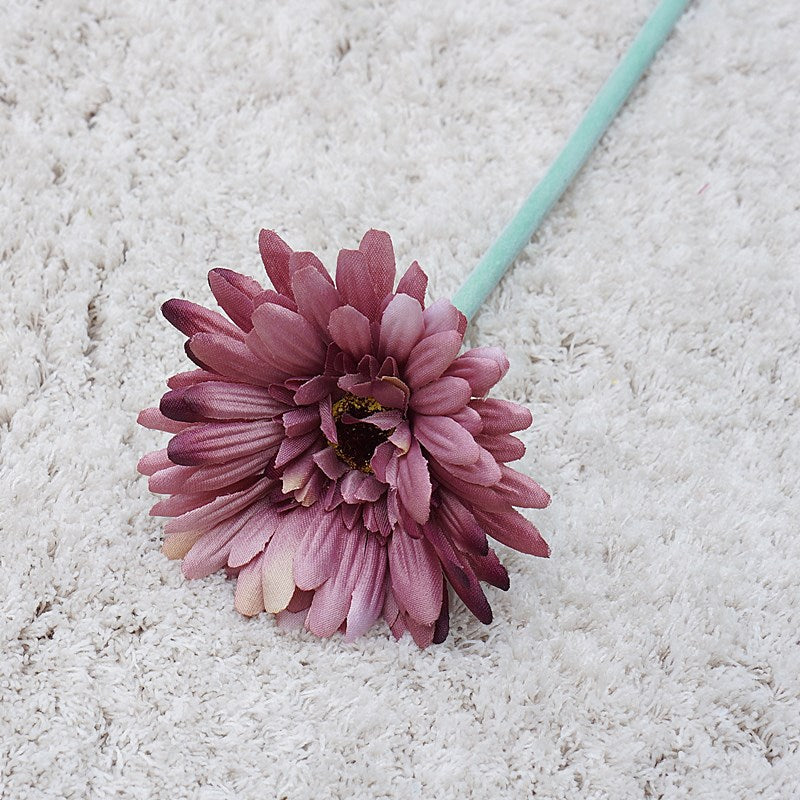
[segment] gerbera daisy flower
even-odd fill
[[[140,413],[141,425],[174,434],[166,449],[144,456],[138,465],[153,492],[171,495],[154,506],[151,514],[169,517],[163,551],[170,558],[182,558],[184,576],[197,579],[224,568],[236,580],[235,608],[247,616],[271,611],[283,627],[302,627],[324,638],[341,629],[349,641],[363,633],[382,615],[397,639],[407,630],[420,647],[445,640],[449,626],[449,585],[478,619],[487,624],[493,617],[480,581],[507,590],[508,574],[489,545],[487,536],[519,551],[546,557],[550,551],[536,528],[513,507],[544,508],[550,497],[537,483],[506,465],[524,455],[524,444],[512,434],[531,425],[530,411],[509,401],[485,397],[509,368],[502,349],[482,346],[460,354],[467,318],[445,299],[425,307],[426,275],[415,261],[395,285],[395,260],[391,240],[385,232],[369,230],[358,249],[339,252],[334,281],[314,253],[295,252],[272,231],[263,230],[258,244],[273,290],[226,268],[209,272],[210,288],[227,317],[185,300],[171,299],[161,308],[167,320],[187,336],[186,353],[199,368],[172,376],[159,406]]]

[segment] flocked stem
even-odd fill
[[[616,68],[597,95],[561,152],[519,210],[455,294],[452,301],[469,319],[473,316],[532,237],[549,211],[562,195],[577,174],[686,8],[690,0],[662,0],[648,19]]]

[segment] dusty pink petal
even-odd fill
[[[297,305],[294,300],[271,289],[262,292],[253,300],[254,308],[266,303],[270,303],[279,305],[292,311],[297,312]]]
[[[388,544],[388,560],[392,589],[396,597],[410,615],[423,624],[433,624],[440,614],[442,600],[442,569],[433,547],[424,539],[413,539],[400,530],[396,530]]]
[[[483,424],[480,415],[472,408],[468,406],[450,414],[450,416],[469,432],[474,436],[482,432],[483,428]]]
[[[420,303],[415,299],[405,294],[396,294],[389,303],[383,313],[381,323],[379,349],[379,358],[385,358],[391,356],[395,358],[398,364],[404,364],[415,345],[419,342],[424,333],[423,312]]]
[[[464,558],[454,549],[451,542],[434,526],[429,524],[424,527],[426,537],[433,546],[450,583],[458,595],[474,615],[485,624],[492,622],[492,614],[491,609],[474,571]]]
[[[286,608],[286,612],[294,613],[307,610],[310,606],[313,599],[314,591],[308,591],[296,588],[292,597],[292,598]]]
[[[328,442],[338,443],[338,434],[333,416],[331,398],[330,396],[326,396],[319,404],[320,426],[322,432]]]
[[[365,536],[358,532],[349,532],[346,536],[340,559],[333,574],[315,593],[306,621],[306,627],[314,634],[323,637],[329,636],[336,632],[345,619],[349,610],[352,595],[365,553]]]
[[[500,467],[490,453],[479,446],[479,456],[475,464],[465,465],[446,463],[442,465],[451,475],[468,483],[483,486],[493,486],[499,482],[501,477]]]
[[[387,558],[386,549],[376,537],[370,536],[366,542],[364,562],[357,577],[346,621],[346,641],[350,642],[367,632],[380,615],[384,604],[385,578],[387,567]]]
[[[292,282],[293,289],[297,304],[298,312],[307,320],[315,325],[317,329],[327,336],[329,319],[332,312],[342,304],[339,294],[330,281],[311,266],[300,270],[293,275]]]
[[[411,408],[421,414],[436,416],[438,415],[449,416],[466,406],[471,396],[470,386],[467,381],[456,377],[442,377],[413,392],[410,401]]]
[[[430,512],[430,503],[432,487],[427,462],[422,454],[418,442],[413,441],[408,452],[397,459],[397,491],[400,499],[410,515],[415,521],[421,524],[428,520]]]
[[[462,335],[455,331],[444,331],[425,338],[414,347],[410,354],[404,371],[406,382],[414,390],[435,380],[441,376],[457,354],[462,342]]]
[[[395,278],[395,259],[392,242],[387,232],[371,229],[364,235],[358,249],[366,256],[370,278],[379,300],[392,292]]]
[[[356,417],[348,413],[343,414],[340,420],[343,424],[352,424],[367,423],[385,431],[395,429],[403,421],[403,417],[401,413],[395,410],[387,411],[377,412],[363,418]]]
[[[275,379],[245,344],[218,334],[200,333],[193,336],[187,343],[187,350],[199,360],[203,365],[230,380],[262,386],[269,386]]]
[[[304,626],[307,614],[307,609],[295,612],[291,612],[287,609],[276,613],[275,620],[279,628],[286,631],[301,630]]]
[[[320,439],[318,431],[315,430],[298,437],[288,438],[283,438],[279,448],[275,461],[275,468],[280,469],[296,459],[300,456],[307,453]]]
[[[396,450],[393,444],[388,441],[377,446],[371,459],[370,464],[378,480],[388,483],[386,473],[389,462],[395,454]]]
[[[377,320],[380,305],[369,275],[366,256],[361,251],[344,249],[339,252],[336,271],[336,285],[340,295],[345,303],[354,307],[371,320]]]
[[[137,464],[137,470],[141,475],[150,476],[158,471],[166,469],[172,466],[173,462],[169,459],[166,448],[152,452],[142,457]]]
[[[481,449],[472,436],[460,425],[449,416],[428,416],[420,414],[416,416],[413,425],[413,433],[419,441],[435,459],[453,464],[466,465],[473,464],[478,461]]]
[[[148,408],[141,411],[137,418],[137,423],[149,429],[162,431],[170,433],[177,433],[187,428],[189,424],[172,420],[164,416],[158,408]]]
[[[473,513],[489,536],[520,552],[541,557],[549,557],[550,549],[537,528],[517,511],[513,509],[502,513],[494,513],[478,507],[474,507]]]
[[[223,520],[229,518],[261,497],[274,485],[271,481],[263,480],[242,491],[220,496],[211,502],[179,516],[171,520],[165,527],[165,533],[174,533],[193,530],[200,531],[207,531]]]
[[[234,604],[237,611],[246,616],[253,616],[264,610],[264,604],[262,592],[262,583],[261,566],[263,555],[259,554],[248,564],[244,566],[238,574],[236,587]]]
[[[267,421],[244,421],[196,424],[173,437],[168,444],[169,457],[176,464],[191,466],[214,463],[222,463],[238,457],[275,449],[284,438],[283,426],[276,419]]]
[[[404,621],[407,629],[415,643],[419,648],[424,649],[428,647],[432,642],[434,637],[435,625],[422,625],[415,620],[410,615],[406,615]]]
[[[391,587],[390,571],[387,571],[384,582],[384,605],[381,613],[386,622],[391,628],[400,615],[401,610]]]
[[[400,279],[396,289],[397,294],[405,294],[414,298],[423,306],[428,281],[427,276],[421,268],[417,261],[414,261]]]
[[[184,466],[170,466],[151,475],[148,481],[148,488],[152,493],[167,494],[177,493],[181,491],[187,479],[196,472],[197,468]]]
[[[494,459],[502,463],[518,460],[524,456],[526,449],[524,444],[517,438],[509,434],[504,434],[489,436],[481,434],[475,437],[476,441],[490,453]]]
[[[309,590],[318,588],[333,574],[340,554],[344,547],[346,536],[352,536],[345,527],[339,515],[323,515],[315,527],[310,528],[303,538],[295,555],[294,566],[294,581],[300,589]]]
[[[251,279],[233,271],[221,268],[211,269],[208,275],[209,286],[219,305],[234,323],[245,332],[249,331],[252,327],[250,319],[255,307],[254,298],[263,291],[261,286]]]
[[[466,318],[449,300],[440,299],[427,307],[423,313],[425,336],[429,336],[438,332],[450,330],[454,330],[463,336],[466,326]]]
[[[310,405],[315,404],[330,394],[336,384],[336,377],[320,375],[310,379],[302,384],[295,393],[294,398],[294,402],[298,405]]]
[[[161,500],[150,509],[150,516],[155,516],[176,517],[205,505],[213,501],[216,497],[218,493],[200,493],[187,495],[181,494],[176,494]]]
[[[178,389],[183,388],[208,381],[224,381],[224,378],[217,374],[203,369],[195,369],[188,371],[178,373],[170,377],[167,381],[167,386],[171,389]]]
[[[496,488],[500,490],[504,498],[513,506],[542,509],[548,506],[550,502],[550,496],[539,484],[529,477],[504,465],[500,465],[502,477]]]
[[[318,257],[313,252],[303,251],[292,252],[289,258],[289,272],[292,279],[292,285],[294,290],[294,276],[304,269],[311,268],[318,272],[332,287],[333,280]],[[295,293],[295,300],[297,298]]]
[[[326,348],[317,330],[302,316],[280,306],[265,304],[257,308],[252,319],[255,332],[270,354],[270,362],[294,376],[314,375],[321,372],[324,365]]]
[[[254,477],[263,471],[272,458],[273,451],[260,452],[234,459],[221,464],[213,463],[193,469],[193,473],[187,476],[177,488],[170,489],[171,492],[209,492],[213,490],[219,490],[232,486],[247,477]]]
[[[333,449],[329,447],[325,447],[313,456],[315,462],[328,478],[335,479],[340,477],[348,471],[349,467],[339,460]]]
[[[387,408],[393,408],[404,409],[408,398],[408,390],[400,387],[393,379],[383,378],[373,381],[350,385],[347,391],[355,396],[371,398]]]
[[[319,428],[320,418],[318,410],[313,407],[303,407],[294,409],[283,414],[282,420],[286,435],[292,437],[299,436]]]
[[[182,572],[186,578],[191,579],[205,577],[217,571],[226,565],[234,539],[255,513],[251,509],[243,513],[225,521],[211,530],[203,534],[192,547],[185,557],[182,566]],[[247,559],[242,565],[246,563],[251,559]]]
[[[247,420],[270,419],[284,412],[287,406],[273,398],[267,388],[238,383],[215,381],[190,386],[181,392],[179,404],[186,413],[201,416],[207,419],[222,420]]]
[[[219,314],[189,301],[180,299],[171,299],[163,304],[161,308],[163,316],[175,327],[189,337],[201,332],[219,333],[239,340],[243,339],[242,331]]]
[[[463,552],[467,552],[477,555],[484,555],[488,552],[489,546],[486,534],[471,511],[452,493],[442,488],[439,495],[441,504],[437,510],[437,519],[440,525],[447,533],[456,546]]]
[[[227,561],[227,565],[234,568],[240,567],[248,563],[254,557],[263,550],[272,537],[279,524],[279,516],[272,506],[263,504],[254,508],[252,513],[245,521],[242,526],[236,533],[232,543]]]
[[[465,555],[467,561],[473,570],[478,579],[498,588],[504,591],[508,590],[510,585],[509,577],[507,571],[498,558],[496,554],[493,550],[489,550],[485,555],[481,556],[470,554]]]
[[[347,305],[335,309],[330,315],[328,330],[335,343],[345,352],[357,359],[372,351],[372,339],[369,319],[354,307]]]
[[[446,374],[463,378],[469,381],[474,397],[484,397],[489,391],[506,373],[509,367],[508,359],[502,349],[495,347],[482,347],[469,350],[458,357],[448,369]]]
[[[528,428],[532,422],[531,412],[523,406],[509,401],[494,398],[485,400],[475,400],[470,403],[470,407],[477,411],[481,417],[483,425],[483,433],[487,435],[493,435],[510,433]]]
[[[259,249],[265,269],[275,289],[282,294],[292,297],[289,267],[289,260],[292,250],[274,231],[262,229],[259,235]]]

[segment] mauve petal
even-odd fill
[[[179,422],[166,418],[158,408],[148,408],[141,411],[137,418],[138,424],[146,428],[171,433],[178,433],[184,430],[188,427],[188,423]]]
[[[306,627],[313,633],[321,637],[327,637],[335,633],[345,620],[350,606],[352,594],[365,555],[365,536],[358,532],[349,532],[346,537],[337,570],[315,593],[306,621]]]
[[[511,548],[524,553],[545,558],[550,556],[550,548],[541,535],[537,528],[516,510],[511,510],[501,513],[494,513],[475,506],[473,513],[489,536]]]
[[[442,569],[433,547],[424,539],[413,539],[400,530],[396,530],[388,545],[388,562],[392,588],[396,597],[408,613],[421,624],[433,624],[440,614],[442,602]]]
[[[425,337],[438,332],[452,330],[463,335],[466,325],[466,317],[448,300],[441,298],[426,308],[423,314]]]
[[[164,303],[161,308],[162,314],[171,324],[186,335],[191,336],[199,332],[219,333],[239,340],[243,339],[242,331],[218,313],[186,300],[178,299],[171,299]]]
[[[460,424],[466,430],[474,436],[482,432],[483,426],[480,415],[471,407],[467,406],[453,413],[450,414],[451,418]]]
[[[405,409],[408,395],[408,388],[403,389],[392,379],[383,378],[373,381],[350,385],[347,391],[357,397],[371,398],[387,408]]]
[[[286,435],[292,437],[299,436],[319,428],[320,418],[318,410],[313,407],[303,407],[290,410],[283,414],[282,419],[284,428]]]
[[[331,398],[328,394],[319,404],[320,428],[327,441],[338,445],[338,434],[333,416]]]
[[[243,567],[238,573],[235,594],[235,600],[234,604],[237,611],[246,616],[253,616],[264,610],[262,590],[262,582],[261,567],[263,555],[259,554],[248,564]]]
[[[354,307],[347,305],[333,310],[329,317],[328,330],[333,340],[342,350],[358,359],[372,351],[372,339],[369,319]]]
[[[425,649],[432,643],[434,635],[435,627],[433,624],[429,625],[421,625],[410,616],[406,615],[405,620],[405,624],[415,643],[421,649]]]
[[[314,591],[306,591],[296,588],[294,593],[285,611],[291,613],[295,613],[307,610],[312,602]]]
[[[180,399],[181,406],[187,411],[208,419],[223,420],[249,420],[270,419],[279,415],[285,411],[287,406],[272,397],[267,388],[245,384],[214,381],[195,385],[184,389]]]
[[[474,400],[469,405],[480,414],[483,425],[483,433],[487,435],[505,434],[526,429],[532,424],[532,413],[525,407],[509,401],[493,398],[484,400]]]
[[[500,490],[502,495],[511,505],[520,507],[541,509],[547,507],[551,500],[550,496],[539,484],[529,477],[518,472],[504,465],[500,465],[502,477],[496,488]]]
[[[477,556],[470,554],[466,554],[466,558],[479,580],[486,582],[506,592],[510,585],[510,581],[507,571],[500,561],[493,550],[489,550],[484,556]]]
[[[427,462],[422,453],[418,443],[413,441],[408,452],[397,459],[397,492],[403,505],[414,520],[421,524],[428,520],[430,513],[430,504],[432,487]]]
[[[503,350],[497,347],[482,347],[468,350],[456,359],[448,369],[446,374],[464,378],[469,382],[475,397],[484,397],[495,384],[499,382],[509,369],[509,362]]]
[[[240,457],[220,464],[209,464],[198,468],[182,482],[177,491],[193,493],[220,490],[232,486],[247,477],[254,477],[261,473],[271,460],[273,454],[270,450]]]
[[[327,447],[313,455],[315,462],[326,476],[331,479],[336,479],[345,474],[349,468],[346,464],[339,460],[332,448]]]
[[[365,254],[370,277],[377,296],[380,300],[391,293],[394,285],[395,275],[395,259],[392,242],[387,232],[371,229],[364,235],[358,249]]]
[[[164,449],[152,452],[142,457],[137,464],[137,470],[141,475],[150,476],[160,470],[163,470],[173,466],[173,462],[169,459],[166,447]]]
[[[332,287],[334,281],[320,260],[314,253],[306,251],[298,251],[292,253],[289,258],[289,272],[292,279],[293,290],[294,288],[294,277],[297,272],[307,268],[311,268],[318,272]],[[295,293],[295,300],[297,298]]]
[[[320,439],[318,431],[313,431],[298,437],[288,438],[284,438],[280,445],[277,456],[275,460],[275,468],[279,470],[302,455],[308,453]],[[314,453],[318,448],[314,448]]]
[[[171,466],[154,473],[149,477],[148,484],[149,491],[153,493],[166,494],[173,494],[181,491],[184,484],[189,477],[194,474],[197,468],[184,466]]]
[[[274,231],[262,229],[259,235],[259,249],[265,269],[275,289],[282,294],[292,297],[289,267],[289,260],[292,250]]]
[[[455,495],[440,487],[440,504],[437,510],[437,519],[442,529],[446,531],[450,538],[459,550],[477,555],[484,555],[488,552],[489,546],[486,534],[469,509],[459,501]]]
[[[270,362],[295,376],[313,375],[322,371],[325,362],[326,346],[317,330],[302,316],[280,306],[266,304],[256,308],[252,319],[255,332],[270,355]]]
[[[267,386],[274,381],[273,377],[245,344],[218,334],[200,333],[193,336],[187,343],[187,350],[207,367],[230,380],[263,386]]]
[[[366,541],[364,561],[356,581],[346,621],[346,641],[350,642],[367,632],[380,615],[384,602],[387,561],[386,549],[375,537],[369,536]]]
[[[371,282],[366,257],[361,251],[344,249],[339,252],[336,271],[336,285],[341,297],[345,303],[352,306],[364,314],[369,320],[376,320],[379,312],[379,301]]]
[[[328,323],[331,313],[342,304],[339,294],[330,281],[312,267],[307,267],[295,273],[292,278],[292,284],[299,313],[326,335],[328,331]]]
[[[315,404],[331,394],[336,385],[336,378],[324,375],[319,375],[303,383],[297,390],[294,395],[294,401],[298,406]]]
[[[310,590],[318,588],[332,575],[337,566],[346,541],[345,537],[353,535],[345,528],[339,514],[323,514],[315,526],[309,529],[302,539],[295,555],[294,564],[294,580],[299,589]]]
[[[396,289],[396,294],[405,294],[415,298],[424,308],[424,301],[428,280],[427,276],[421,268],[418,262],[414,261],[400,279]]]
[[[492,486],[498,483],[501,477],[500,467],[490,453],[479,446],[479,457],[475,463],[467,465],[462,465],[451,463],[445,463],[441,466],[452,475],[468,483],[484,486]],[[441,463],[441,459],[435,459]]]
[[[455,331],[444,331],[425,338],[414,347],[409,356],[404,373],[406,383],[414,390],[439,378],[457,355],[462,342],[462,335]]]
[[[283,427],[278,420],[269,421],[208,423],[195,425],[173,437],[169,442],[168,451],[171,460],[176,464],[191,466],[213,463],[222,463],[238,457],[274,449],[283,440]]]
[[[208,274],[208,280],[211,290],[220,306],[235,324],[245,332],[249,331],[252,327],[250,319],[255,307],[253,299],[263,291],[262,287],[251,279],[233,271],[221,268],[214,268]]]
[[[504,434],[489,436],[481,434],[475,437],[475,440],[490,453],[495,460],[502,463],[518,460],[524,456],[526,449],[524,444],[517,438],[509,434]]]
[[[248,517],[233,539],[227,561],[227,565],[234,568],[243,566],[264,549],[266,545],[271,539],[279,523],[279,517],[276,511],[270,505],[264,504],[255,508],[252,515]]]
[[[150,516],[155,516],[176,517],[201,507],[211,502],[217,498],[217,493],[190,494],[192,495],[177,494],[161,500],[152,507],[149,512]]]
[[[467,607],[482,623],[487,624],[492,621],[492,614],[491,609],[474,571],[464,557],[460,556],[443,533],[432,525],[428,524],[424,528],[426,536],[436,551],[449,582]]]
[[[445,641],[449,632],[449,593],[446,584],[443,587],[442,607],[440,615],[435,624],[434,631],[432,639],[432,643],[439,644]]]
[[[307,614],[307,608],[296,612],[290,612],[288,608],[275,614],[275,621],[278,627],[286,631],[293,631],[303,629]]]
[[[225,379],[216,373],[208,371],[204,369],[195,369],[175,374],[166,381],[167,385],[170,389],[179,389],[209,381],[224,381]]]
[[[395,358],[398,364],[404,364],[412,350],[422,337],[424,330],[422,307],[417,300],[405,294],[396,294],[387,306],[382,316],[380,332],[379,355],[381,359],[391,356]]]
[[[466,465],[473,464],[478,461],[481,449],[472,436],[460,425],[451,418],[446,416],[435,416],[417,415],[414,420],[413,427],[413,434],[435,459],[453,464]]]
[[[436,416],[449,416],[465,407],[471,397],[470,385],[467,381],[456,377],[442,377],[415,391],[412,395],[410,401],[411,408],[421,414]]]
[[[262,292],[254,298],[253,302],[254,308],[266,303],[270,303],[279,305],[292,311],[297,312],[297,305],[294,300],[271,289]]]
[[[213,501],[173,519],[164,527],[165,533],[174,533],[194,530],[200,532],[208,530],[220,522],[231,517],[257,500],[273,487],[274,482],[263,480],[242,491],[218,497]]]
[[[224,522],[202,535],[192,547],[184,559],[182,566],[182,572],[187,579],[193,579],[205,577],[221,569],[226,565],[234,539],[254,514],[251,510]],[[243,564],[251,559],[248,558]]]
[[[493,511],[505,511],[509,509],[509,501],[501,492],[496,485],[492,486],[483,486],[465,481],[455,476],[452,471],[452,465],[441,465],[434,460],[429,463],[431,473],[437,482],[447,487],[462,500],[472,506],[479,504],[484,507]]]
[[[388,482],[386,472],[388,463],[397,450],[391,442],[385,442],[377,446],[370,461],[370,465],[377,479],[386,483]]]

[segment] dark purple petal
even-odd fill
[[[439,644],[445,641],[449,632],[449,594],[446,583],[443,587],[442,607],[440,615],[435,624],[434,631],[432,639],[432,643]]]
[[[467,560],[479,580],[486,582],[504,591],[508,590],[510,583],[508,573],[493,550],[489,550],[484,556],[478,556],[471,554],[464,554]]]

